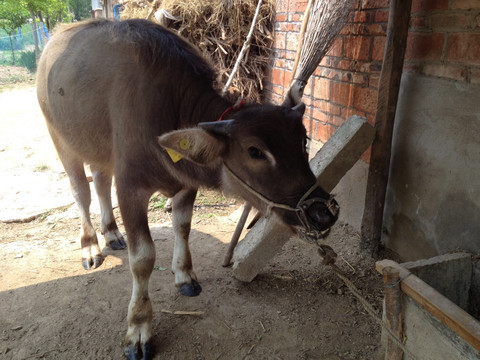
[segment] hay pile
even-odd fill
[[[123,2],[125,8],[122,14],[122,18],[148,18],[156,22],[154,14],[158,9],[164,9],[179,20],[168,20],[168,27],[176,31],[182,36],[198,47],[204,56],[211,60],[218,74],[216,88],[221,91],[232,70],[249,31],[255,12],[258,0],[150,0],[132,0]],[[250,46],[229,89],[229,96],[234,100],[240,96],[248,101],[260,101],[264,74],[269,63],[273,38],[273,32],[275,9],[275,0],[264,0],[260,10]]]

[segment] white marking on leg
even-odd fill
[[[191,255],[188,243],[190,228],[190,224],[192,215],[192,211],[188,209],[183,210],[176,209],[173,214],[173,224],[175,240],[174,245],[174,250],[172,262],[172,270],[175,276],[175,281],[176,287],[186,283],[191,283],[191,280],[197,280],[197,276],[193,270]]]
[[[127,346],[134,345],[140,340],[141,347],[151,339],[152,333],[151,327],[153,312],[148,290],[149,280],[155,261],[155,247],[151,239],[145,239],[142,241],[138,241],[139,247],[134,255],[129,250],[129,258],[130,266],[133,277],[132,295],[128,310],[128,328],[125,341]]]

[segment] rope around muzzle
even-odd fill
[[[302,225],[307,231],[311,231],[311,226],[308,220],[306,210],[314,203],[323,203],[331,214],[331,215],[335,217],[338,210],[331,202],[332,198],[328,199],[314,198],[306,200],[312,192],[320,186],[317,180],[305,193],[298,202],[295,208],[289,205],[275,202],[269,199],[248,184],[230,169],[228,165],[224,163],[224,167],[227,173],[232,177],[246,190],[255,196],[268,206],[265,216],[269,217],[273,208],[277,208],[294,212],[297,216]]]

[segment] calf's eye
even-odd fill
[[[266,158],[262,151],[259,149],[255,147],[249,147],[248,150],[249,155],[252,159],[261,160],[265,160]]]

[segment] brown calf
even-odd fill
[[[147,220],[148,200],[158,190],[173,199],[173,222],[175,241],[172,269],[180,292],[188,296],[198,295],[201,289],[192,265],[188,242],[194,199],[199,186],[214,187],[241,196],[265,213],[275,212],[293,229],[326,232],[337,219],[338,208],[334,200],[315,184],[316,180],[309,167],[305,150],[306,132],[302,123],[303,105],[297,106],[300,110],[270,105],[251,105],[228,111],[229,120],[215,121],[233,105],[212,89],[214,71],[192,46],[169,31],[148,21],[134,20],[115,22],[101,20],[81,23],[63,28],[54,35],[45,48],[38,66],[37,85],[38,99],[53,141],[70,180],[73,194],[80,210],[82,227],[81,238],[83,265],[86,269],[100,267],[103,257],[89,216],[90,192],[83,165],[90,164],[101,207],[101,231],[111,249],[123,249],[127,244],[118,229],[113,216],[110,195],[112,176],[116,179],[118,200],[127,236],[130,265],[133,278],[133,290],[128,312],[128,326],[125,355],[130,359],[153,358],[151,335],[152,308],[147,286],[155,262],[155,251]]]

